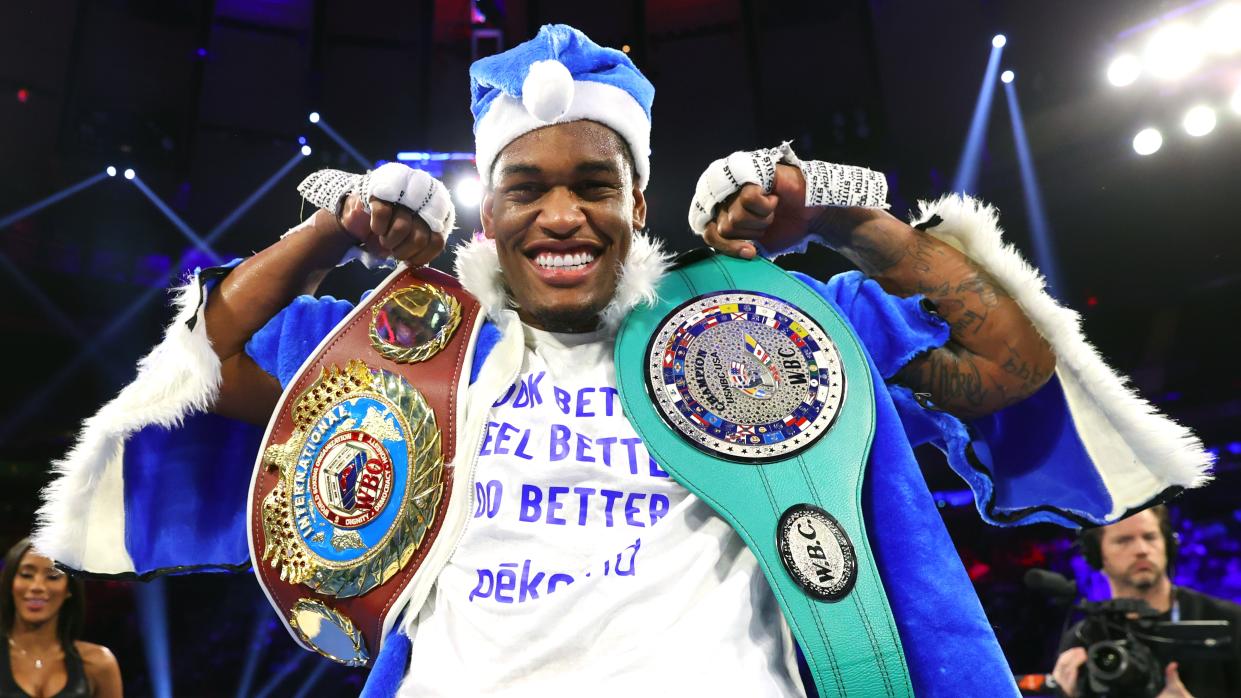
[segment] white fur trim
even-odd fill
[[[1112,370],[1082,334],[1079,315],[1046,294],[1044,278],[1022,258],[1012,245],[1003,242],[996,209],[969,197],[951,194],[935,202],[920,202],[919,222],[938,215],[943,221],[926,232],[958,249],[992,275],[1011,294],[1056,353],[1057,373],[1078,433],[1113,499],[1112,519],[1134,507],[1141,506],[1169,486],[1196,487],[1209,483],[1212,459],[1193,432],[1161,414],[1128,386],[1126,380]]]
[[[608,84],[586,80],[575,81],[571,105],[560,117],[550,122],[544,121],[531,114],[519,99],[503,93],[496,97],[475,128],[476,160],[480,177],[485,184],[491,184],[491,168],[500,151],[511,142],[526,133],[549,125],[584,120],[597,121],[617,131],[628,144],[637,172],[639,189],[644,191],[649,180],[650,120],[638,102],[625,90]]]
[[[139,362],[137,377],[84,424],[76,444],[65,458],[52,465],[57,476],[42,492],[44,502],[38,512],[33,544],[48,556],[75,569],[104,574],[135,572],[134,565],[125,547],[125,523],[123,477],[123,458],[126,438],[152,423],[174,428],[190,413],[207,411],[217,397],[221,378],[220,363],[207,337],[199,297],[199,280],[196,276],[174,291],[176,318],[167,329],[163,340]],[[185,323],[197,314],[197,321],[192,332]]]
[[[653,305],[658,298],[657,284],[667,270],[672,255],[664,250],[662,243],[641,232],[634,232],[627,259],[623,262],[617,289],[611,301],[601,313],[601,325],[614,332],[627,313],[640,305]],[[454,266],[456,275],[466,290],[479,300],[486,314],[494,322],[500,323],[505,310],[516,307],[507,293],[494,241],[477,234],[474,239],[457,245]]]

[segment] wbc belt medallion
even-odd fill
[[[694,298],[668,314],[651,339],[646,358],[648,389],[662,418],[693,445],[715,457],[755,463],[790,457],[813,443],[829,430],[845,398],[845,387],[838,349],[824,330],[796,306],[777,298],[756,292],[718,292]]]
[[[279,574],[279,581],[293,607],[287,608],[286,622],[304,643],[333,660],[356,667],[370,662],[365,636],[341,601],[362,597],[362,609],[371,607],[365,595],[378,589],[402,572],[433,533],[445,494],[445,451],[435,410],[418,386],[429,380],[457,381],[455,375],[402,367],[431,360],[450,344],[463,316],[459,301],[435,285],[387,283],[370,305],[336,331],[345,345],[365,337],[367,350],[348,349],[333,355],[332,342],[301,370],[317,372],[313,380],[295,380],[290,387],[299,390],[282,401],[276,420],[289,425],[263,451],[259,468],[275,477],[275,484],[257,503],[262,535],[254,554]]]

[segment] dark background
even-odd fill
[[[473,58],[493,51],[497,41],[479,29],[498,29],[505,48],[528,39],[544,21],[574,24],[603,45],[624,46],[655,86],[650,225],[678,249],[694,244],[684,219],[696,178],[711,159],[793,138],[800,156],[866,165],[888,173],[894,213],[947,191],[958,162],[994,34],[1005,32],[1004,67],[1013,69],[1060,267],[1062,301],[1082,313],[1088,337],[1159,407],[1195,429],[1221,455],[1217,483],[1176,502],[1186,553],[1179,580],[1234,599],[1241,598],[1241,514],[1236,497],[1241,446],[1235,323],[1241,318],[1237,205],[1241,187],[1241,116],[1224,110],[1214,134],[1192,140],[1178,130],[1179,114],[1196,99],[1221,103],[1241,78],[1236,57],[1173,86],[1114,89],[1102,75],[1125,30],[1188,3],[1139,1],[847,0],[832,2],[515,0],[478,3],[487,21],[475,24],[468,0],[342,2],[337,0],[46,0],[0,4],[0,215],[8,214],[112,166],[137,169],[140,178],[201,236],[211,229],[298,151],[300,136],[314,149],[212,245],[226,259],[264,247],[302,216],[295,183],[319,167],[361,168],[306,115],[314,109],[372,163],[404,150],[471,151],[466,69]],[[162,289],[186,267],[207,261],[132,184],[118,175],[0,230],[0,323],[4,354],[0,424],[0,539],[6,544],[26,534],[51,460],[65,452],[79,423],[132,377],[134,361],[157,341],[170,313]],[[258,667],[248,693],[280,695],[353,694],[364,676],[295,650],[248,574],[171,578],[154,587],[93,582],[87,637],[116,651],[130,695],[154,694],[161,656],[146,649],[163,598],[168,627],[166,672],[177,695],[234,695],[245,682],[247,656]],[[1019,586],[1025,568],[1048,565],[1097,586],[1075,558],[1070,533],[1051,526],[987,529],[956,493],[965,488],[935,453],[924,453],[927,478],[1016,673],[1048,671],[1062,616]],[[1029,228],[1004,92],[996,90],[976,193],[1000,207],[1007,238],[1031,256]],[[333,275],[324,291],[352,298],[378,279],[355,265]],[[1147,123],[1160,124],[1166,144],[1152,157],[1135,156],[1129,141]],[[784,260],[821,277],[848,268],[829,251]],[[460,235],[477,225],[477,212],[459,209]]]

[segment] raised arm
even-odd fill
[[[298,295],[314,293],[327,273],[336,266],[350,248],[360,244],[373,252],[415,266],[425,265],[444,249],[446,230],[434,233],[424,218],[403,205],[387,203],[372,194],[368,213],[359,194],[346,195],[339,216],[323,208],[272,245],[241,263],[211,291],[204,314],[207,334],[221,363],[221,387],[213,411],[219,414],[259,424],[267,422],[282,391],[277,380],[258,366],[243,350],[250,338]],[[442,190],[442,186],[419,171],[420,176]],[[442,194],[443,204],[452,207],[446,192]],[[441,227],[451,228],[451,216]],[[400,199],[405,188],[390,198]]]
[[[708,243],[726,253],[747,258],[756,255],[755,242],[770,250],[795,248],[809,236],[842,254],[890,293],[902,296],[923,294],[951,327],[948,343],[912,360],[898,375],[897,380],[928,399],[935,406],[965,419],[983,416],[1031,395],[1049,379],[1055,367],[1054,353],[1017,304],[1002,287],[961,252],[877,208],[804,206],[806,182],[798,167],[777,164],[772,195],[765,195],[757,185],[747,184],[730,200],[720,206],[703,236]]]

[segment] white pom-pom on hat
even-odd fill
[[[544,123],[553,123],[565,114],[570,108],[574,94],[574,82],[571,73],[561,62],[552,59],[534,62],[530,66],[522,87],[522,104],[529,113]]]

